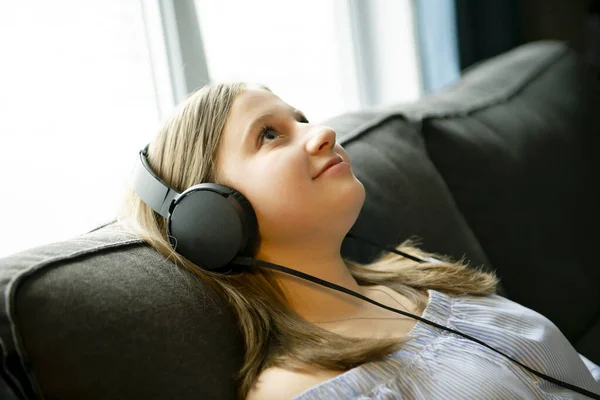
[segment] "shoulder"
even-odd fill
[[[333,378],[342,372],[326,371],[321,371],[299,372],[288,370],[281,368],[273,367],[265,370],[260,374],[254,385],[248,394],[245,400],[276,400],[291,399],[314,386],[324,381]]]

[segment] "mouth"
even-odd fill
[[[342,162],[343,162],[343,158],[341,156],[337,155],[336,156],[330,159],[321,169],[313,179],[317,179],[320,175],[328,169]]]

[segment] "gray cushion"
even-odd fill
[[[225,399],[234,397],[232,378],[242,364],[243,344],[237,332],[235,319],[223,302],[209,287],[196,280],[191,273],[176,268],[161,255],[139,241],[117,233],[110,226],[63,243],[52,244],[20,253],[0,261],[3,309],[10,308],[11,314],[2,313],[0,323],[3,353],[6,357],[4,366],[9,374],[20,379],[25,391],[43,391],[48,399],[193,399],[204,398]]]

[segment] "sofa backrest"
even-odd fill
[[[543,314],[552,320],[580,351],[598,363],[600,359],[600,270],[598,266],[596,246],[600,241],[600,119],[600,86],[592,69],[567,47],[555,42],[540,42],[520,48],[477,67],[457,86],[429,97],[404,109],[405,115],[419,122],[429,157],[449,188],[457,205],[502,281],[508,297]]]

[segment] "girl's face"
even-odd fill
[[[329,127],[310,124],[301,112],[288,105],[269,91],[258,88],[248,88],[235,99],[226,123],[221,144],[217,156],[217,181],[232,187],[244,194],[253,207],[257,215],[261,244],[291,245],[309,241],[314,244],[341,243],[344,236],[353,225],[364,202],[366,190],[353,174],[348,155],[336,141],[336,133]],[[335,166],[325,169],[331,161],[339,161]]]

